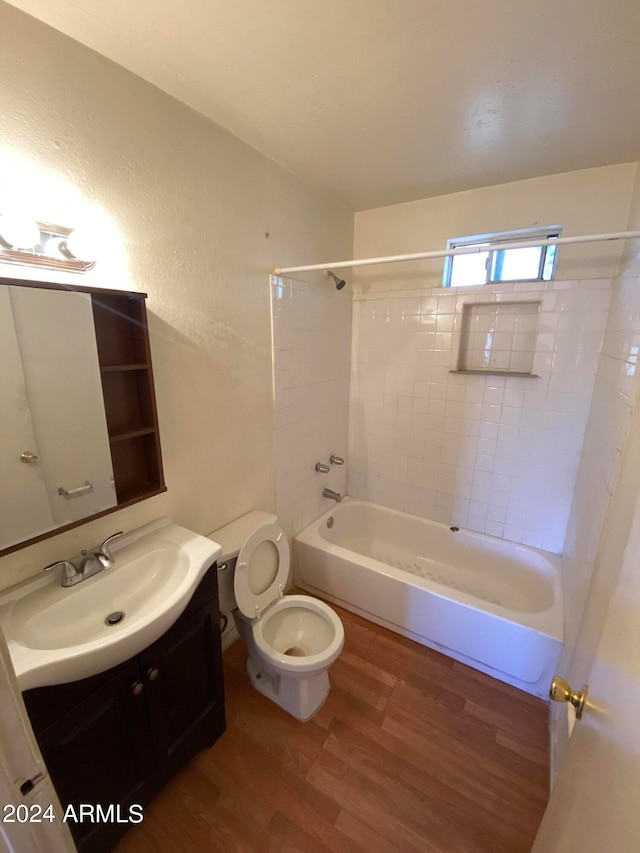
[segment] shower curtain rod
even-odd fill
[[[487,243],[442,250],[344,261],[331,262],[320,264],[282,268],[275,268],[274,274],[279,275],[288,273],[299,272],[321,271],[389,263],[449,257],[465,254],[481,253],[487,251]],[[569,237],[552,238],[543,240],[538,239],[495,244],[501,250],[526,248],[542,246],[574,244],[640,238],[640,231],[627,231]]]

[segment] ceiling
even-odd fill
[[[636,0],[487,0],[171,0],[12,0],[12,4],[114,60],[207,116],[274,160],[358,210],[520,179],[637,159],[640,155],[640,3]]]

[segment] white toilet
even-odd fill
[[[278,525],[276,516],[265,512],[254,511],[210,534],[210,538],[222,546],[218,577],[221,600],[234,601],[233,613],[238,632],[248,646],[247,672],[254,687],[297,719],[306,722],[319,710],[328,695],[330,687],[328,669],[337,658],[344,646],[344,628],[337,614],[325,603],[305,595],[283,595],[290,565],[290,551],[286,536]]]

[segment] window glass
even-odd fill
[[[543,247],[528,248],[497,251],[493,253],[493,268],[491,277],[492,281],[507,281],[533,279],[538,279],[540,272],[540,263]]]
[[[531,229],[451,239],[448,243],[448,249],[469,246],[487,247],[486,251],[458,255],[446,258],[443,286],[467,286],[487,284],[493,282],[544,281],[554,279],[557,246],[553,245],[545,246],[535,245],[536,239],[545,240],[560,236],[562,226],[552,226],[542,229]],[[529,242],[533,245],[515,249],[502,249],[501,244]]]
[[[451,274],[451,286],[461,286],[485,284],[487,275],[487,264],[489,257],[489,252],[484,252],[476,254],[460,255],[453,258]]]

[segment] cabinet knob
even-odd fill
[[[131,686],[132,693],[137,696],[141,694],[142,693],[144,689],[144,685],[140,682],[133,682]]]
[[[147,670],[146,674],[149,681],[153,681],[157,678],[159,674],[159,670],[158,669],[153,667],[149,667]]]

